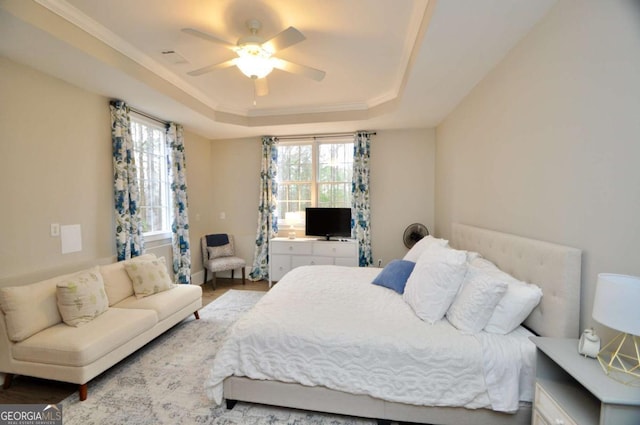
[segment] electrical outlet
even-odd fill
[[[50,236],[53,237],[59,237],[60,235],[60,224],[58,223],[52,223],[50,226]]]
[[[382,267],[382,259],[378,259],[377,263],[378,265],[378,267]]]

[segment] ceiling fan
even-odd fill
[[[210,65],[188,72],[192,76],[198,76],[213,70],[237,66],[242,73],[254,80],[255,94],[260,97],[269,93],[266,77],[274,68],[288,72],[305,76],[317,81],[321,81],[325,75],[324,71],[291,62],[274,56],[278,52],[304,40],[304,35],[294,27],[289,27],[270,39],[266,40],[257,35],[262,26],[261,22],[255,19],[250,19],[246,23],[251,35],[241,37],[235,45],[206,32],[191,28],[181,29],[186,33],[225,46],[236,53],[238,57],[219,63]]]

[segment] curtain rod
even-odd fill
[[[314,139],[331,138],[352,136],[357,133],[361,131],[355,131],[357,132],[344,133],[340,133],[320,134],[316,135],[312,134],[300,135],[278,136],[273,136],[278,140],[289,140],[310,139]],[[367,132],[371,135],[376,135],[376,132]]]
[[[149,114],[132,107],[129,107],[129,110],[132,112],[162,124],[166,126],[170,124],[168,121],[161,119]]]

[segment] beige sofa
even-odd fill
[[[79,400],[85,400],[87,396],[87,383],[92,379],[192,314],[199,319],[197,310],[202,307],[202,288],[196,285],[174,285],[171,289],[142,298],[135,298],[133,284],[122,262],[98,267],[103,282],[109,306],[106,311],[80,327],[70,326],[63,322],[57,303],[56,286],[66,275],[28,285],[0,288],[0,372],[5,372],[4,389],[10,386],[14,375],[18,374],[79,384]],[[135,259],[147,260],[156,258],[151,253]]]

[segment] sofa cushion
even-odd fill
[[[97,266],[89,270],[77,273],[69,277],[58,282],[56,291],[58,308],[64,322],[68,325],[78,327],[90,321],[107,310],[108,306],[108,300],[104,288],[103,280]]]
[[[70,327],[63,323],[48,328],[13,346],[12,351],[14,360],[79,367],[85,366],[99,359],[154,326],[158,321],[156,313],[152,310],[142,310],[109,308],[106,312],[81,327]]]
[[[202,288],[198,285],[180,284],[182,285],[174,285],[173,289],[155,294],[152,296],[142,298],[138,298],[134,296],[129,297],[114,306],[118,308],[149,309],[154,310],[157,314],[160,321],[190,304],[202,297]]]
[[[66,275],[27,285],[0,288],[0,305],[5,315],[8,337],[15,342],[21,341],[48,327],[61,323],[62,319],[58,309],[56,295],[56,284],[59,280],[72,275]]]
[[[100,269],[103,279],[106,293],[109,300],[109,307],[134,294],[132,283],[124,267],[124,261],[120,261],[112,264],[101,266]],[[127,261],[142,261],[155,259],[157,257],[152,254],[146,254]]]
[[[174,286],[168,273],[164,257],[161,257],[156,259],[144,261],[129,261],[125,262],[125,269],[130,278],[133,283],[133,289],[136,297],[141,298],[156,294],[157,293],[169,290]]]

